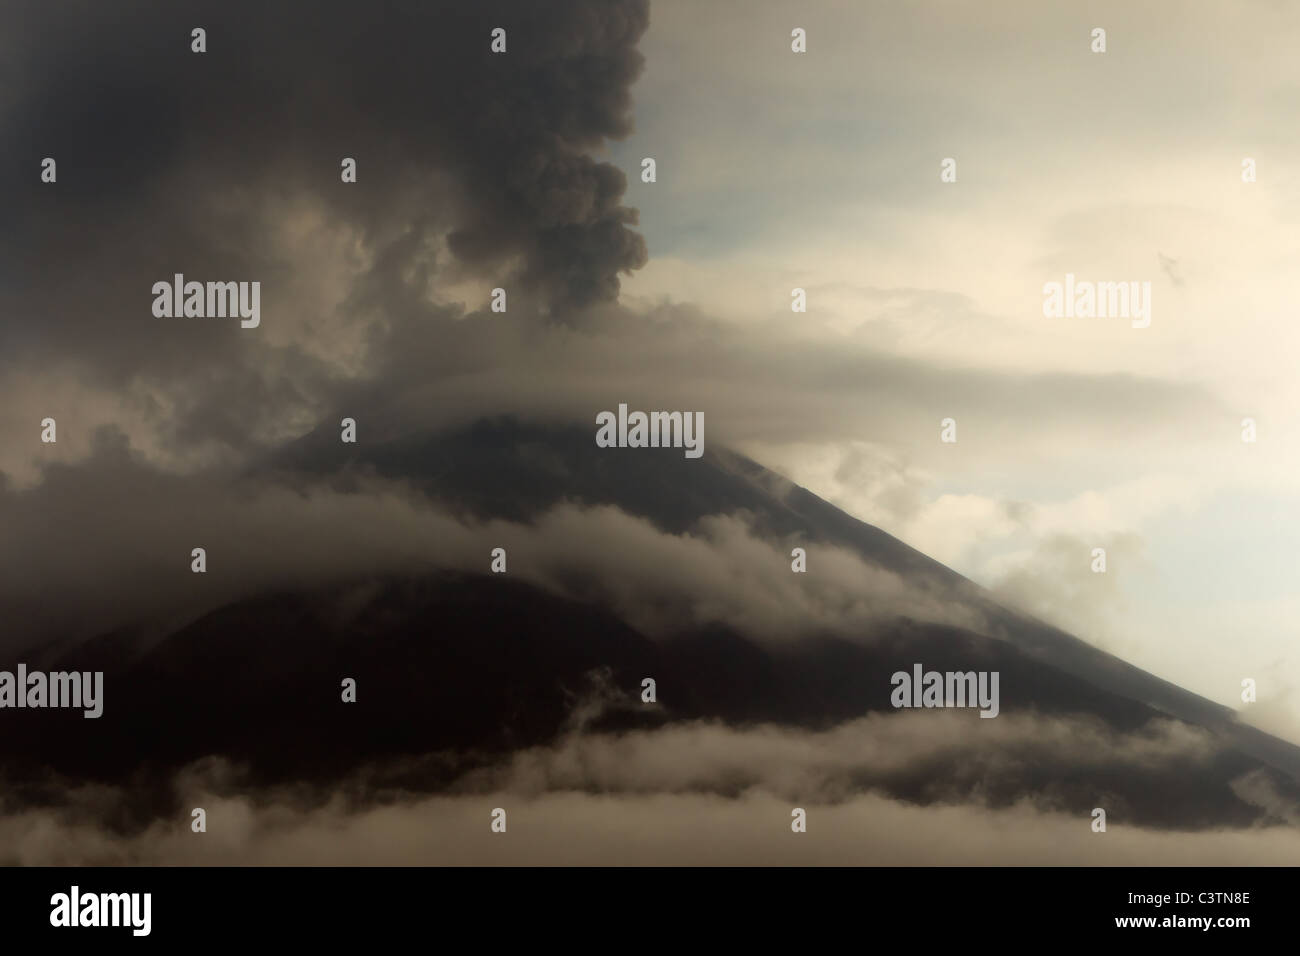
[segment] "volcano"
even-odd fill
[[[1231,712],[998,602],[964,577],[739,454],[713,447],[697,461],[671,449],[598,448],[587,429],[496,420],[441,434],[341,446],[333,430],[315,431],[257,466],[289,486],[324,483],[344,496],[373,481],[402,482],[432,506],[477,528],[496,520],[530,527],[556,508],[612,509],[676,539],[691,540],[710,516],[741,516],[751,536],[787,554],[793,541],[809,553],[812,579],[822,548],[841,549],[944,607],[961,608],[963,624],[900,614],[878,614],[860,634],[813,621],[778,640],[749,633],[737,620],[703,614],[651,634],[572,570],[558,590],[517,572],[524,557],[512,556],[508,573],[491,573],[484,536],[482,571],[433,566],[342,578],[317,587],[256,594],[210,610],[168,632],[147,621],[50,650],[30,666],[104,672],[107,697],[102,718],[86,722],[79,713],[11,712],[0,748],[10,802],[38,804],[61,786],[90,783],[125,787],[140,796],[122,826],[140,826],[175,807],[167,782],[183,768],[216,757],[242,769],[242,786],[333,785],[365,775],[368,785],[440,793],[520,752],[590,733],[618,742],[684,725],[825,732],[869,719],[885,738],[905,717],[891,701],[891,674],[919,669],[1000,674],[1000,712],[990,721],[969,712],[934,728],[939,742],[915,760],[876,765],[865,751],[845,786],[922,806],[975,799],[996,807],[1031,799],[1085,817],[1104,793],[1112,813],[1149,828],[1242,827],[1279,822],[1276,808],[1250,796],[1261,780],[1283,806],[1300,796],[1300,749],[1239,722]],[[1144,759],[1100,752],[1084,763],[1062,750],[1062,727],[1076,744],[1180,732],[1199,741],[1197,748]],[[355,680],[356,703],[341,701],[342,680]],[[1005,722],[1032,730],[1009,738],[995,729]],[[647,678],[655,683],[652,706],[641,697]],[[541,546],[562,550],[567,542],[551,536]]]

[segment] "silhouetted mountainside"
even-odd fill
[[[1036,661],[1165,714],[1236,735],[1239,745],[1300,779],[1300,749],[1238,723],[1230,710],[1153,676],[1054,627],[997,604],[972,582],[881,530],[852,517],[803,488],[740,455],[712,445],[700,460],[688,460],[675,450],[614,450],[595,447],[592,430],[519,424],[510,420],[483,422],[455,433],[371,445],[340,445],[335,428],[321,429],[283,450],[270,465],[289,471],[335,475],[341,486],[365,472],[415,481],[431,498],[471,516],[530,520],[562,500],[614,505],[671,533],[687,532],[704,515],[745,511],[759,533],[777,537],[796,536],[849,548],[867,561],[909,577],[942,587],[979,608],[990,624],[988,636],[1004,639]]]
[[[1003,749],[985,758],[965,752],[893,769],[864,769],[859,786],[924,804],[978,798],[1004,805],[1032,796],[1085,815],[1102,792],[1132,822],[1158,826],[1247,825],[1267,817],[1233,787],[1242,775],[1264,771],[1284,799],[1300,798],[1298,748],[1238,724],[1229,711],[1149,675],[1031,618],[999,607],[961,576],[738,455],[711,449],[694,462],[672,450],[618,451],[595,448],[590,432],[501,422],[427,440],[340,448],[336,434],[309,437],[268,463],[289,481],[296,472],[329,476],[342,489],[367,472],[416,480],[429,496],[461,514],[528,521],[561,500],[614,505],[672,532],[689,531],[702,516],[747,511],[760,533],[838,544],[907,578],[950,589],[954,601],[978,602],[990,623],[988,633],[897,618],[859,641],[821,633],[780,644],[760,642],[721,623],[650,639],[607,607],[561,598],[507,575],[430,573],[363,578],[331,588],[263,595],[218,609],[161,639],[141,644],[128,632],[109,633],[43,664],[50,669],[104,670],[107,690],[104,717],[85,721],[79,712],[7,711],[1,752],[11,800],[40,799],[47,777],[136,784],[164,806],[169,775],[195,760],[217,754],[247,767],[252,784],[339,781],[369,766],[381,783],[415,789],[443,788],[468,769],[524,747],[546,744],[573,730],[585,703],[600,702],[584,729],[615,732],[699,719],[824,729],[870,713],[892,714],[889,675],[919,662],[928,670],[1001,672],[1001,715],[1081,715],[1115,733],[1133,732],[1166,715],[1208,730],[1220,744],[1210,758],[1078,767],[1068,754],[1034,753],[1009,762]],[[638,696],[644,676],[657,681],[659,706],[643,707]],[[998,723],[965,711],[973,724],[960,748]],[[340,703],[340,681],[357,679],[357,704]]]

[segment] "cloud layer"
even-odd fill
[[[175,783],[184,817],[129,834],[107,828],[101,822],[115,799],[113,792],[85,790],[71,795],[63,808],[12,812],[0,817],[6,861],[33,864],[103,864],[378,865],[587,864],[610,865],[1029,865],[1281,865],[1300,845],[1296,830],[1275,825],[1248,829],[1153,830],[1133,825],[1102,791],[1096,801],[1109,809],[1106,833],[1093,833],[1091,807],[1066,811],[1041,793],[995,807],[971,791],[966,798],[916,804],[891,797],[870,782],[956,758],[983,764],[985,773],[1013,773],[1004,760],[1052,759],[1097,773],[1133,765],[1150,768],[1181,759],[1204,760],[1213,752],[1205,736],[1175,724],[1157,724],[1128,737],[1082,723],[1014,718],[988,722],[918,715],[867,718],[819,734],[761,727],[743,731],[704,723],[620,737],[576,732],[553,747],[531,749],[464,781],[457,791],[430,797],[398,794],[357,803],[347,787],[330,797],[289,789],[252,794],[232,786],[231,768],[210,764],[183,774]],[[1261,800],[1270,799],[1266,780],[1244,779],[1240,788]],[[207,811],[207,833],[190,831],[190,806]],[[791,833],[791,811],[798,806],[807,812],[807,834]],[[491,812],[499,807],[507,812],[506,834],[490,832]],[[986,728],[994,737],[977,742]]]

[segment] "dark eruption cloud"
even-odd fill
[[[10,359],[51,354],[85,363],[105,386],[207,360],[223,367],[253,364],[249,341],[219,323],[189,323],[181,336],[150,315],[150,284],[180,271],[196,279],[260,279],[266,287],[266,310],[291,308],[276,293],[315,266],[272,235],[288,197],[303,197],[323,208],[331,226],[344,225],[390,273],[432,269],[432,240],[444,235],[454,260],[436,267],[507,280],[516,299],[565,321],[618,295],[618,275],[643,265],[647,254],[632,210],[620,204],[626,177],[586,153],[631,130],[630,88],[643,66],[635,45],[648,24],[647,0],[395,2],[362,17],[353,4],[334,2],[233,3],[73,2],[58,5],[6,1],[0,51],[0,174],[7,216],[0,232],[0,293],[5,353]],[[48,155],[58,162],[58,183],[40,183],[40,162]],[[357,158],[358,183],[340,183],[341,158]],[[292,376],[300,385],[320,371],[300,357]],[[490,52],[491,30],[507,30],[507,53]],[[207,53],[191,53],[190,31],[206,29]],[[242,392],[267,387],[246,374]]]

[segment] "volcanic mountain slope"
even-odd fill
[[[377,478],[412,482],[433,505],[470,522],[501,518],[528,525],[562,502],[615,507],[671,535],[691,535],[707,515],[742,515],[755,536],[782,545],[837,546],[966,612],[967,626],[894,616],[857,635],[815,626],[785,641],[759,640],[728,619],[700,620],[650,635],[597,598],[576,599],[517,576],[486,573],[491,541],[483,541],[483,573],[437,569],[365,576],[318,588],[263,594],[213,610],[162,638],[143,640],[135,629],[104,635],[30,666],[103,670],[111,701],[100,720],[84,721],[79,712],[13,711],[1,752],[12,799],[40,801],[54,780],[128,784],[151,796],[141,804],[144,815],[167,807],[167,780],[181,768],[205,757],[220,756],[245,769],[248,786],[356,778],[414,790],[439,790],[524,748],[544,747],[575,734],[633,735],[697,721],[824,731],[872,715],[891,722],[904,719],[890,704],[890,674],[921,664],[928,670],[999,671],[1002,713],[988,721],[967,710],[937,747],[905,764],[856,766],[850,785],[921,803],[977,799],[1003,807],[1029,798],[1085,816],[1103,793],[1110,808],[1143,825],[1161,827],[1241,826],[1273,821],[1300,796],[1300,749],[1238,723],[1230,711],[1162,681],[1045,624],[1000,606],[963,577],[741,456],[711,448],[701,460],[687,460],[677,450],[599,450],[587,430],[497,421],[449,434],[343,448],[333,432],[312,434],[261,466],[284,482],[323,481],[344,492]],[[1097,757],[1083,765],[1059,734],[1097,740],[1158,738],[1179,721],[1199,746],[1142,760]],[[1241,781],[1265,781],[1274,802],[1269,808],[1243,794]],[[340,702],[342,677],[357,680],[357,704]],[[656,680],[658,704],[641,704],[641,680]]]

